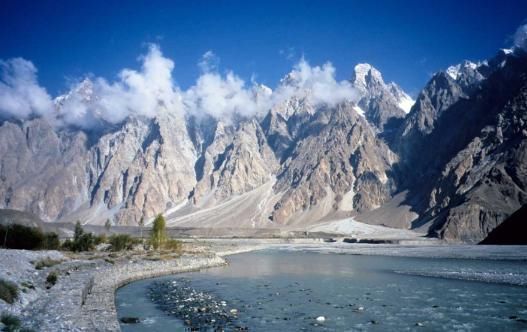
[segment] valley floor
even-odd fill
[[[214,239],[202,240],[187,240],[184,245],[185,253],[180,255],[139,251],[118,253],[94,252],[82,254],[75,254],[51,251],[0,250],[0,279],[11,281],[20,288],[19,298],[11,305],[0,299],[0,312],[6,312],[20,317],[25,327],[40,331],[120,331],[115,310],[114,294],[116,289],[130,281],[163,275],[189,271],[226,264],[223,256],[248,251],[266,249],[325,252],[366,255],[407,256],[412,257],[527,260],[527,248],[519,246],[486,246],[452,245],[431,245],[369,244],[353,244],[342,242],[326,243],[322,240],[290,239]],[[54,271],[58,276],[56,284],[52,285],[45,280]],[[48,262],[42,266],[37,270],[38,262]]]

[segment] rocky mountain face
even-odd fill
[[[407,227],[390,219],[403,204],[412,212],[409,226],[452,241],[478,242],[527,201],[527,55],[518,51],[499,53],[495,58],[479,63],[464,62],[434,75],[414,102],[396,83],[385,83],[380,72],[369,64],[358,64],[349,81],[357,93],[357,98],[334,106],[316,104],[310,98],[309,91],[294,95],[273,106],[266,114],[254,117],[241,117],[224,121],[209,116],[197,117],[164,108],[153,118],[130,117],[117,126],[100,126],[91,131],[74,128],[57,128],[41,117],[21,122],[5,120],[0,127],[0,207],[32,212],[46,221],[83,221],[102,225],[107,219],[119,224],[134,225],[144,216],[147,220],[165,212],[171,225],[278,227],[299,227],[332,217],[376,215],[376,222],[395,227]],[[86,80],[78,89],[56,99],[57,110],[72,98],[88,104],[96,98]]]
[[[385,131],[389,127],[393,128],[395,123],[398,123],[397,119],[402,119],[409,111],[414,102],[401,88],[394,83],[386,84],[385,83],[380,72],[369,64],[358,64],[354,69],[351,81],[354,87],[358,90],[360,98],[357,105],[364,113],[369,122],[380,132]]]
[[[402,182],[411,189],[411,195],[421,198],[413,207],[421,217],[413,224],[417,226],[429,223],[429,233],[447,239],[468,242],[478,242],[507,217],[527,202],[526,195],[527,111],[526,87],[527,58],[523,52],[519,51],[499,61],[494,60],[476,67],[470,66],[469,79],[465,73],[455,76],[445,73],[438,73],[424,89],[402,127],[398,150],[401,159],[400,174],[410,174]],[[503,58],[503,54],[498,54],[497,58]]]
[[[334,210],[351,211],[360,211],[377,208],[389,198],[393,190],[389,170],[397,158],[380,139],[376,137],[375,132],[368,124],[364,118],[355,112],[351,104],[342,104],[333,109],[321,110],[314,115],[315,119],[308,122],[312,125],[304,129],[306,137],[298,142],[280,169],[275,187],[278,192],[283,193],[280,200],[276,204],[272,213],[272,220],[282,224],[293,218],[302,221],[319,219]]]

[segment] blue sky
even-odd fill
[[[149,42],[159,44],[164,54],[175,61],[174,78],[183,89],[193,84],[200,73],[197,63],[206,51],[211,50],[220,58],[220,69],[230,69],[247,81],[254,75],[256,80],[273,87],[303,55],[311,64],[316,65],[329,61],[337,68],[337,78],[344,79],[349,77],[354,65],[359,62],[370,62],[382,72],[386,80],[395,81],[414,96],[426,82],[432,73],[464,59],[478,60],[492,56],[498,48],[510,46],[515,29],[527,18],[527,1],[373,1],[174,1],[20,1],[3,0],[0,12],[0,59],[22,57],[32,61],[38,69],[39,82],[53,95],[66,91],[70,83],[89,73],[112,80],[123,67],[139,68],[138,56],[145,53]]]

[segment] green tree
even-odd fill
[[[166,222],[164,217],[162,214],[158,214],[153,223],[152,231],[151,236],[151,241],[152,245],[155,250],[159,249],[165,242],[167,237],[166,232]]]
[[[92,233],[85,233],[79,221],[76,222],[74,233],[74,238],[73,242],[67,242],[64,244],[66,248],[76,252],[83,251],[88,251],[93,249],[95,245],[94,242],[94,238]]]
[[[78,242],[84,233],[84,231],[81,225],[80,221],[77,221],[75,225],[74,232],[74,242]]]
[[[140,237],[142,240],[143,236],[142,231],[143,231],[144,223],[144,216],[142,216],[139,221],[138,223],[140,228]]]
[[[107,232],[109,232],[112,225],[110,219],[107,219],[104,226]]]

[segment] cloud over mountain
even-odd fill
[[[129,116],[153,117],[162,109],[172,112],[183,112],[199,116],[205,114],[228,121],[235,115],[247,117],[263,114],[275,105],[293,96],[309,98],[312,104],[333,106],[345,100],[355,99],[356,93],[348,81],[337,82],[335,78],[335,69],[330,62],[320,66],[312,66],[304,59],[300,60],[274,91],[255,82],[247,83],[231,71],[221,74],[218,69],[219,60],[212,51],[206,52],[198,64],[202,71],[195,84],[185,91],[181,90],[173,81],[174,62],[163,55],[158,45],[150,45],[147,54],[140,57],[141,68],[137,70],[124,68],[113,82],[101,77],[86,79],[72,86],[70,92],[56,98],[54,103],[45,89],[38,84],[36,67],[29,61],[19,58],[0,62],[2,69],[2,79],[0,83],[0,114],[4,117],[26,118],[31,115],[45,115],[58,125],[73,125],[84,128],[90,128],[107,123],[114,124],[119,123]]]
[[[517,30],[514,36],[514,46],[515,46],[524,50],[525,51],[527,51],[527,24],[520,26]]]

